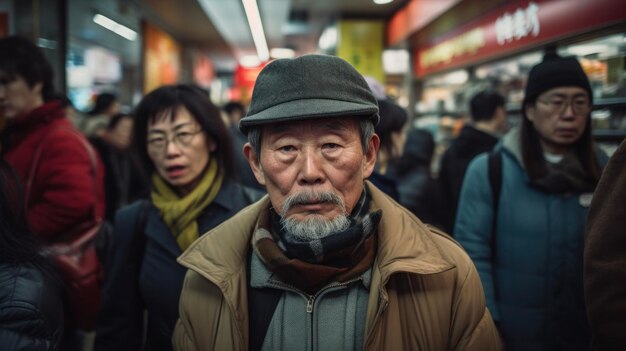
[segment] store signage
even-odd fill
[[[468,54],[470,55],[476,52],[485,45],[485,41],[484,30],[481,28],[476,28],[471,31],[446,41],[420,53],[420,62],[423,67],[430,67],[442,63],[448,63],[455,57],[462,56]]]
[[[8,14],[6,13],[0,12],[0,38],[7,36],[8,36]]]
[[[463,26],[459,26],[453,31],[440,38],[435,38],[430,42],[414,51],[414,70],[417,77],[460,67],[538,47],[560,39],[584,33],[590,30],[599,29],[614,24],[626,21],[626,8],[621,1],[609,0],[577,0],[575,6],[571,0],[513,0],[500,8]]]
[[[339,40],[337,48],[337,56],[342,58],[351,63],[363,76],[370,76],[379,81],[384,81],[383,64],[382,60],[384,27],[382,21],[362,20],[343,20],[338,23],[339,31]]]
[[[539,7],[536,3],[532,2],[525,8],[517,8],[513,14],[507,12],[503,15],[497,18],[495,25],[497,44],[503,45],[512,41],[521,39],[531,34],[536,38],[540,33],[540,24],[538,15]]]

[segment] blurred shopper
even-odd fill
[[[235,101],[232,101],[223,106],[223,111],[227,114],[229,123],[229,130],[233,143],[233,153],[236,179],[242,184],[246,186],[256,188],[260,190],[265,190],[257,181],[243,153],[243,147],[247,141],[246,136],[240,132],[238,127],[240,119],[246,114],[245,106],[239,102]]]
[[[93,166],[87,149],[88,143],[65,117],[65,110],[59,100],[51,100],[54,96],[52,81],[52,70],[42,51],[29,40],[18,37],[0,38],[0,113],[7,118],[9,125],[3,134],[3,157],[16,171],[26,188],[26,201],[28,221],[35,234],[46,243],[62,240],[75,229],[91,219],[94,206],[99,217],[104,215],[103,177],[104,171],[99,159],[96,178],[93,174]],[[40,155],[37,169],[32,169],[38,151]]]
[[[436,212],[438,208],[437,204],[436,182],[432,177],[430,168],[435,146],[433,135],[429,132],[425,130],[413,128],[408,132],[403,154],[402,156],[391,163],[388,173],[389,176],[397,182],[400,199],[400,204],[407,208],[417,216],[423,223],[436,224]]]
[[[85,115],[84,115],[79,123],[80,129],[88,136],[100,136],[105,132],[106,128],[109,123],[111,118],[120,113],[121,106],[116,95],[112,93],[100,93],[95,97],[95,101],[92,109]]]
[[[520,127],[510,131],[496,148],[501,164],[498,170],[501,185],[490,184],[488,154],[480,155],[471,162],[465,177],[460,198],[454,234],[475,262],[481,276],[490,309],[501,330],[507,350],[588,350],[590,338],[583,296],[583,278],[582,267],[584,235],[589,202],[600,175],[601,168],[591,138],[591,122],[592,92],[588,78],[575,58],[564,58],[551,53],[530,70],[522,108],[523,119]],[[501,195],[492,200],[493,191]]]
[[[446,235],[432,231],[365,179],[374,169],[379,140],[373,129],[379,118],[376,101],[362,76],[347,62],[337,57],[322,55],[306,55],[298,58],[274,60],[263,69],[257,79],[249,113],[238,125],[251,141],[245,145],[244,152],[258,180],[267,187],[268,195],[202,237],[179,258],[179,262],[189,268],[180,301],[180,318],[174,334],[175,349],[180,351],[227,350],[496,350],[499,345],[497,333],[485,305],[484,296],[477,272],[465,252]]]
[[[65,109],[59,100],[54,99],[52,68],[41,50],[29,40],[14,36],[0,39],[0,114],[6,118],[8,126],[2,134],[3,152],[2,157],[14,168],[25,187],[25,202],[29,226],[44,246],[63,246],[83,238],[87,229],[96,225],[98,218],[104,217],[103,165],[84,137],[65,117]],[[68,301],[67,318],[71,323],[68,327],[69,343],[63,350],[74,350],[80,347],[82,335],[75,326],[88,328],[97,309],[98,295],[98,274],[102,270],[94,255],[87,259],[79,261],[84,265],[77,267],[71,263],[56,266],[63,269],[60,275],[65,278],[64,287],[68,296],[85,287],[93,288],[89,294],[83,294],[82,298]],[[74,267],[89,277],[85,280],[71,280],[76,277]]]
[[[233,182],[232,149],[228,132],[218,109],[195,88],[187,85],[159,87],[143,98],[136,110],[133,140],[145,168],[153,172],[151,202],[140,201],[122,209],[116,213],[111,255],[106,260],[102,307],[96,329],[95,350],[157,350],[172,350],[171,337],[178,314],[178,301],[186,269],[176,262],[176,258],[201,235],[232,216],[255,199],[255,193]],[[147,336],[143,339],[144,323],[147,323]]]
[[[5,161],[0,160],[0,344],[3,351],[27,350],[32,351],[63,351],[61,344],[64,333],[64,313],[61,284],[51,264],[39,254],[40,248],[38,241],[28,228],[24,205],[23,191],[15,174]]]
[[[398,158],[402,155],[406,139],[406,133],[404,128],[408,120],[407,112],[400,106],[390,100],[385,99],[377,101],[379,109],[380,121],[375,127],[375,131],[380,139],[380,147],[377,157],[375,170],[368,179],[380,189],[395,200],[399,201],[400,197],[397,180],[387,175],[388,168],[392,161]]]
[[[623,141],[606,166],[593,197],[589,213],[584,259],[585,299],[587,306],[587,312],[592,332],[592,350],[623,350],[626,345],[626,141]]]
[[[443,217],[439,220],[445,232],[452,233],[455,220],[460,192],[466,170],[471,160],[477,155],[491,150],[496,144],[500,135],[505,131],[506,125],[505,97],[494,91],[482,91],[474,96],[470,102],[470,111],[471,123],[463,127],[458,137],[453,140],[441,159],[438,178],[440,195],[440,204],[441,208],[439,212]]]
[[[106,212],[106,219],[112,222],[116,211],[123,206],[133,202],[138,199],[147,197],[149,193],[149,177],[136,158],[134,153],[129,150],[132,138],[133,116],[126,114],[118,114],[110,120],[104,133],[100,136],[92,136],[89,140],[98,152],[103,162],[105,170]]]

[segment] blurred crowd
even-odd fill
[[[76,111],[68,98],[53,91],[51,67],[39,49],[25,38],[0,38],[0,116],[4,122],[1,137],[0,186],[0,341],[3,350],[172,350],[172,334],[179,316],[179,302],[186,270],[176,259],[199,238],[266,194],[243,151],[249,137],[240,131],[239,124],[249,108],[236,100],[218,108],[202,88],[185,84],[159,87],[142,98],[131,110],[123,110],[117,94],[107,92],[97,95],[89,112]],[[367,180],[425,224],[447,232],[467,252],[477,270],[484,289],[487,306],[507,350],[572,350],[611,349],[624,343],[626,290],[612,284],[625,285],[624,204],[624,144],[610,160],[593,144],[590,119],[593,98],[587,77],[576,60],[550,53],[529,73],[520,125],[509,127],[504,96],[493,90],[480,91],[471,100],[466,123],[434,166],[435,139],[430,131],[414,127],[407,112],[370,79],[366,79],[377,100],[380,119],[374,130],[381,140],[373,173]],[[60,263],[70,249],[83,267],[74,268],[94,280],[98,291],[88,290],[87,277],[77,282]],[[95,296],[78,302],[68,291],[74,290]],[[95,246],[96,258],[89,261],[84,243]]]

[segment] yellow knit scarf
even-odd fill
[[[195,240],[199,237],[197,219],[200,213],[214,200],[218,193],[222,183],[223,177],[218,171],[217,161],[211,157],[209,165],[200,182],[191,192],[181,198],[173,190],[157,173],[152,174],[152,180],[154,188],[151,194],[152,202],[159,211],[162,218],[167,226],[175,237],[179,247],[183,251]]]

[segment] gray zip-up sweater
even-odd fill
[[[256,288],[267,287],[284,291],[272,316],[261,350],[362,350],[363,344],[371,271],[367,271],[360,276],[346,283],[332,283],[323,288],[314,295],[309,295],[286,283],[282,282],[267,269],[255,253],[251,260],[251,286]]]

